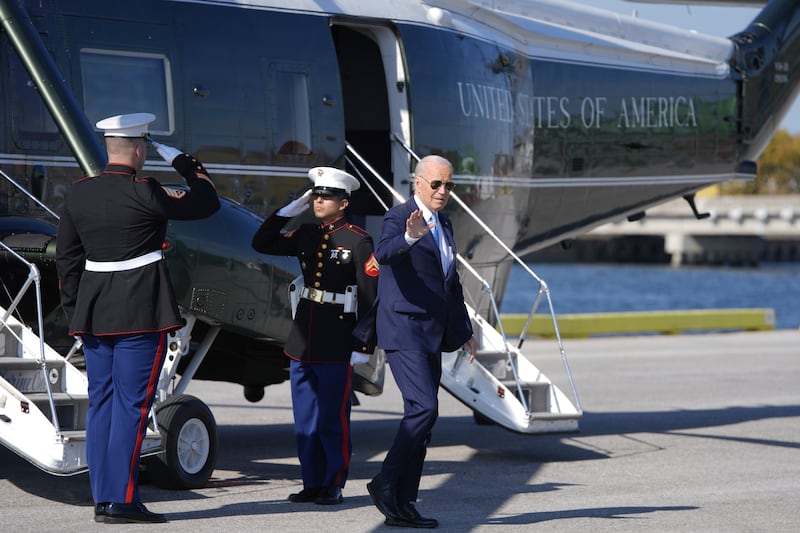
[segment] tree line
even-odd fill
[[[722,184],[720,188],[723,194],[800,194],[800,135],[792,136],[787,130],[779,130],[757,161],[758,172],[756,180],[740,181],[733,181]]]

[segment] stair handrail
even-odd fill
[[[481,283],[481,296],[473,310],[474,316],[477,317],[483,295],[488,293],[494,312],[497,313],[497,307],[491,286],[460,254],[456,254],[456,258],[462,266],[470,272]],[[404,202],[406,198],[392,187],[358,152],[350,143],[346,141],[346,150],[362,164],[383,186],[387,188],[398,201]],[[504,341],[504,353],[511,367],[519,398],[526,412],[530,409],[521,385],[516,362],[512,356],[505,334],[500,323],[501,334]],[[361,182],[365,183],[375,197],[381,204],[386,212],[389,208],[378,193],[364,177],[347,155],[347,161],[359,176]]]
[[[502,246],[504,250],[522,266],[525,271],[539,283],[539,292],[521,334],[517,350],[521,349],[530,324],[544,293],[547,299],[562,360],[578,410],[581,410],[579,398],[558,326],[556,317],[550,296],[549,286],[529,268],[458,196],[455,192],[450,192],[451,196],[480,227],[491,237]],[[513,373],[519,396],[525,410],[530,410],[522,390],[516,362],[512,356],[509,349],[510,345],[501,320],[496,300],[494,296],[491,284],[480,275],[459,253],[455,255],[461,265],[475,277],[481,283],[481,297],[480,304],[484,295],[488,295],[493,312],[498,319],[497,325],[504,344],[504,350]],[[405,197],[395,190],[355,149],[347,140],[345,144],[346,152],[355,157],[398,201],[405,201]],[[389,136],[402,146],[405,151],[417,162],[421,159],[407,143],[394,132]],[[361,182],[365,183],[372,193],[386,210],[389,209],[371,185],[361,176]],[[474,312],[477,317],[480,306],[476,304]],[[346,155],[346,158],[353,168],[358,169]]]
[[[31,200],[57,220],[61,220],[59,216],[45,204],[39,199],[35,197],[32,193],[2,170],[0,168],[0,174],[4,179],[10,183]]]
[[[36,288],[37,314],[41,356],[40,363],[45,373],[45,378],[51,410],[53,424],[57,433],[60,433],[60,427],[55,409],[52,389],[47,374],[44,347],[44,338],[42,304],[40,281],[41,277],[37,267],[23,258],[0,240],[0,246],[14,257],[28,266],[30,272],[35,272],[35,276],[29,273],[28,278],[5,314],[0,320],[5,328],[7,319],[17,306],[32,282],[35,282]],[[56,213],[24,187],[1,169],[0,176],[10,183],[27,197],[57,220],[60,220],[60,216]],[[81,337],[77,337],[64,359],[68,361],[83,345]],[[151,407],[153,419],[155,420],[155,404]],[[17,337],[18,341],[23,345],[22,340]],[[154,421],[154,426],[157,430],[157,425]],[[8,329],[15,336],[12,330]]]
[[[462,255],[456,253],[456,258],[462,266],[472,274],[481,283],[481,295],[473,310],[474,317],[479,317],[478,311],[481,307],[483,296],[487,293],[495,316],[499,316],[498,308],[492,290],[491,284],[476,271]],[[530,411],[526,396],[523,392],[516,361],[512,355],[502,324],[499,323],[500,331],[504,342],[503,351],[511,368],[517,390],[518,396],[526,412]],[[399,201],[407,200],[382,178],[377,172],[350,144],[346,143],[347,150],[355,157],[378,179],[386,186]],[[349,162],[359,175],[362,182],[367,183],[356,166],[347,158]],[[389,209],[380,198],[376,196],[385,209]],[[376,190],[368,184],[373,194],[377,195]]]
[[[52,388],[49,378],[47,367],[44,336],[41,290],[41,275],[36,265],[28,261],[0,240],[0,247],[13,257],[27,266],[28,270],[28,276],[16,296],[12,301],[9,307],[0,319],[2,325],[20,344],[24,350],[28,349],[23,339],[14,332],[12,328],[8,326],[8,319],[14,311],[32,284],[35,288],[37,309],[37,322],[38,326],[37,337],[39,341],[39,355],[37,359],[43,374],[50,408],[51,420],[57,434],[61,433],[60,426],[55,406]]]
[[[529,327],[542,299],[542,294],[546,297],[555,335],[564,367],[576,404],[576,408],[580,411],[582,410],[579,397],[558,325],[557,319],[552,302],[549,286],[508,246],[497,235],[484,221],[455,194],[451,192],[451,195],[465,211],[495,242],[499,244],[514,261],[524,269],[527,274],[539,283],[539,290],[536,298],[532,306],[525,324],[520,334],[517,349],[521,348],[527,336]],[[413,157],[419,162],[419,157],[407,143],[394,131],[392,135],[395,141],[399,144]],[[495,314],[504,341],[508,343],[499,314]]]

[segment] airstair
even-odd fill
[[[88,382],[86,376],[66,358],[48,346],[40,333],[43,328],[39,269],[1,241],[0,246],[5,254],[14,258],[27,267],[29,275],[7,309],[0,307],[0,442],[44,471],[59,475],[75,474],[87,470],[85,422],[88,405]],[[36,291],[38,333],[14,316],[20,302],[31,287]],[[157,431],[148,431],[143,447],[143,454],[160,450],[161,438]]]
[[[57,475],[77,474],[87,470],[85,421],[89,403],[87,377],[71,360],[81,347],[78,339],[64,357],[46,343],[44,337],[41,278],[39,268],[20,253],[25,243],[38,243],[48,235],[16,235],[0,236],[0,252],[7,264],[28,272],[19,288],[11,289],[4,284],[9,308],[0,306],[0,443],[46,472]],[[217,429],[212,413],[199,399],[183,393],[196,366],[188,369],[180,381],[176,377],[178,364],[189,349],[189,333],[195,317],[189,317],[189,325],[172,335],[156,393],[156,398],[140,453],[150,480],[161,486],[173,488],[194,488],[204,486],[213,471],[217,446]],[[26,201],[35,203],[44,215],[58,219],[56,214],[7,174],[0,170],[0,177],[25,195]],[[35,321],[29,316],[24,321],[19,309],[24,301],[35,301],[36,330],[26,323]],[[202,358],[219,329],[212,329],[198,348]]]
[[[572,374],[560,334],[548,286],[452,191],[451,198],[516,262],[521,265],[538,286],[538,293],[516,345],[509,342],[500,320],[494,326],[477,312],[487,306],[495,317],[499,317],[499,310],[490,285],[459,253],[460,275],[468,274],[478,279],[481,290],[479,295],[464,295],[479,348],[473,362],[469,363],[469,355],[460,350],[442,354],[442,387],[473,410],[475,421],[481,424],[495,423],[514,432],[532,434],[577,431],[582,412]],[[548,309],[553,322],[554,335],[574,402],[532,363],[521,352],[532,318],[543,301],[547,302]],[[385,210],[389,208],[366,179],[365,172],[392,193],[398,201],[406,201],[356,150],[351,144],[346,143],[347,162]],[[398,135],[393,135],[393,141],[397,143],[417,162],[420,158]]]

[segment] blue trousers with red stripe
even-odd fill
[[[312,364],[292,360],[290,364],[290,379],[297,446],[304,488],[344,487],[347,479],[352,447],[350,435],[350,427],[352,367],[348,363],[338,364]]]
[[[93,498],[96,503],[139,503],[138,483],[140,451],[166,350],[166,333],[150,333],[104,336],[82,335],[88,381],[89,403],[86,423],[87,441],[87,459]]]

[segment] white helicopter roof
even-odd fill
[[[531,57],[550,58],[580,62],[596,62],[654,70],[680,71],[717,77],[729,74],[728,61],[735,49],[730,39],[700,34],[694,31],[626,16],[564,0],[329,0],[172,0],[190,3],[223,5],[248,9],[270,9],[330,16],[340,15],[429,26],[463,33],[522,52]]]

